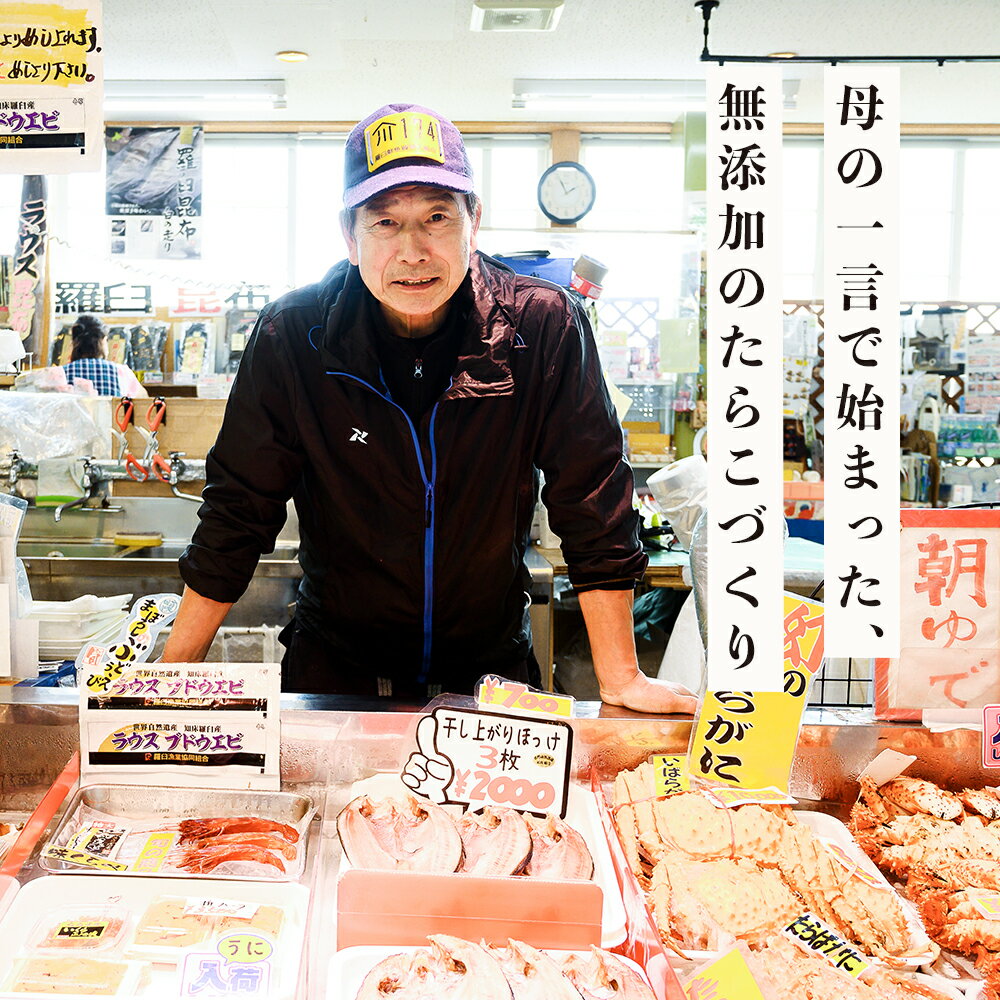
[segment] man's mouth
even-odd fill
[[[404,287],[410,287],[414,288],[425,287],[437,281],[437,277],[431,277],[429,278],[403,279],[396,279],[395,283],[403,286]]]

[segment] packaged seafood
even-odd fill
[[[553,880],[594,880],[603,892],[602,946],[615,947],[625,939],[625,911],[592,792],[575,783],[569,787],[567,819],[550,816],[541,818],[506,809],[486,808],[479,812],[464,812],[462,805],[438,805],[413,796],[395,773],[383,772],[352,784],[348,805],[338,813],[337,826],[344,853],[342,868],[400,869],[460,874],[465,872],[493,876],[525,876]]]
[[[29,956],[17,960],[3,988],[3,992],[30,997],[59,995],[72,997],[89,996],[125,997],[134,995],[143,985],[147,971],[142,963],[119,961],[81,956]]]
[[[474,942],[445,935],[431,935],[426,947],[357,946],[337,952],[330,963],[327,994],[328,1000],[404,1000],[433,997],[437,1000],[455,1000],[460,997],[470,1000],[594,1000],[654,1000],[654,995],[641,968],[628,959],[594,947],[587,953],[535,949],[523,942],[512,940],[501,943]]]
[[[54,836],[41,852],[40,867],[55,873],[95,871],[105,874],[138,874],[165,877],[186,876],[268,881],[297,879],[304,869],[309,826],[314,810],[311,798],[282,792],[189,788],[147,789],[134,786],[92,785],[80,788]]]
[[[118,904],[78,905],[61,907],[54,915],[48,914],[36,923],[29,945],[31,951],[58,954],[85,954],[90,955],[115,951],[124,938],[130,924],[130,915],[127,909]]]

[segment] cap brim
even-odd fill
[[[354,208],[378,194],[392,188],[413,184],[419,184],[437,187],[462,193],[471,193],[474,189],[472,180],[467,175],[452,172],[440,166],[418,165],[406,165],[372,175],[359,184],[347,189],[344,193],[344,206],[349,209]]]

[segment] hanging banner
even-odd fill
[[[878,658],[875,662],[875,713],[878,718],[901,719],[920,718],[923,710],[978,710],[1000,700],[1000,511],[987,509],[905,509],[899,512],[902,530],[892,532],[900,538],[900,582],[902,601],[899,609],[900,649],[898,658]]]
[[[711,445],[709,451],[709,556],[707,685],[709,690],[782,691],[783,502],[782,497],[782,340],[782,272],[781,232],[782,88],[779,67],[729,64],[707,69],[708,405]]]
[[[0,173],[33,174],[56,174],[96,171],[101,165],[100,133],[103,123],[103,47],[100,0],[76,3],[22,1],[4,4],[0,11]]]
[[[19,223],[10,288],[8,325],[20,335],[26,353],[37,353],[43,318],[43,306],[45,286],[45,254],[47,235],[47,182],[44,176],[32,174],[23,177]]]
[[[106,205],[111,255],[132,258],[184,260],[201,258],[201,213],[203,130],[199,125],[147,128],[109,127],[104,135],[107,152]]]
[[[825,469],[825,563],[828,657],[895,657],[899,650],[899,441],[899,73],[898,68],[848,65],[825,69],[824,186]]]

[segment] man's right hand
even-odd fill
[[[676,713],[693,715],[697,707],[697,699],[691,691],[681,684],[651,678],[638,669],[636,675],[621,688],[613,692],[600,689],[601,700],[610,705],[625,707],[637,712],[652,714],[669,714]]]
[[[186,586],[183,593],[181,604],[159,662],[203,662],[219,628],[232,607],[232,603],[221,603],[202,596]]]

